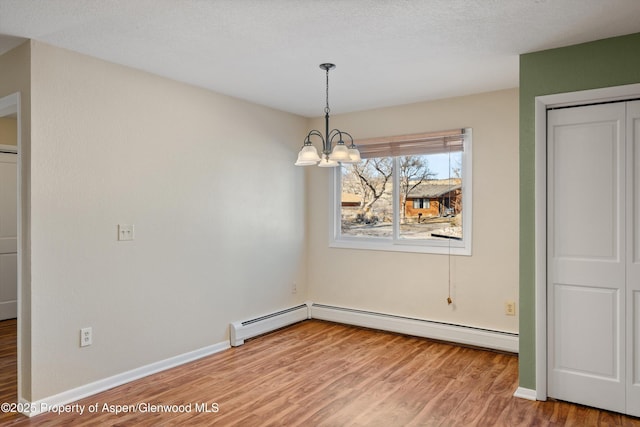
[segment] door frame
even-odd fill
[[[22,216],[23,191],[22,184],[23,169],[22,158],[22,133],[21,100],[20,93],[18,92],[0,98],[0,117],[16,114],[17,120],[17,144],[15,148],[17,155],[16,164],[17,162],[17,238],[17,393],[18,401],[23,401],[22,394],[22,362],[23,346],[22,333],[23,317],[25,314],[22,309],[23,279],[23,256],[24,254],[22,244],[24,234]],[[5,149],[10,147],[3,146]]]
[[[553,107],[575,106],[593,103],[628,100],[640,97],[640,83],[627,85],[540,96],[535,98],[535,238],[535,356],[536,400],[547,400],[547,273],[547,115],[547,109]]]

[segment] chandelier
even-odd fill
[[[352,137],[349,133],[334,129],[330,131],[329,120],[329,71],[335,68],[335,64],[327,63],[323,63],[318,66],[326,72],[326,105],[324,110],[325,114],[325,132],[324,136],[319,130],[311,130],[306,137],[304,141],[303,146],[298,155],[295,165],[300,166],[317,165],[320,167],[335,167],[342,163],[355,163],[361,160],[360,154],[353,141]],[[311,141],[312,137],[319,138],[322,143],[322,155],[320,156],[316,148]],[[347,146],[344,141],[343,136],[347,136],[351,144]],[[332,148],[335,139],[337,141],[334,147]]]

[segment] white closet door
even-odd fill
[[[626,404],[625,294],[626,252],[625,225],[626,168],[625,151],[625,103],[618,103],[554,110],[548,112],[548,240],[548,309],[548,396],[556,398],[624,413]]]
[[[628,226],[627,239],[627,291],[626,295],[627,321],[627,394],[626,405],[628,414],[640,417],[640,100],[627,103],[627,222]]]

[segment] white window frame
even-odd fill
[[[473,208],[472,185],[472,128],[465,128],[465,134],[464,147],[462,153],[462,199],[463,213],[462,218],[463,240],[450,239],[446,240],[424,239],[401,239],[399,235],[399,218],[400,214],[397,203],[393,203],[393,236],[389,238],[384,238],[353,236],[345,236],[341,234],[341,181],[342,167],[336,167],[331,182],[330,225],[330,247],[335,248],[421,253],[472,256],[472,228]],[[399,174],[393,173],[393,195],[399,194]],[[397,166],[398,157],[394,157],[394,171],[399,170]]]

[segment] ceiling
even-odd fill
[[[330,104],[332,113],[348,112],[517,87],[519,54],[633,33],[640,32],[640,0],[100,0],[0,0],[0,55],[28,38],[118,63],[271,107],[309,117],[322,116],[325,99],[325,75],[317,66],[323,62],[336,62],[337,68],[330,73]]]

